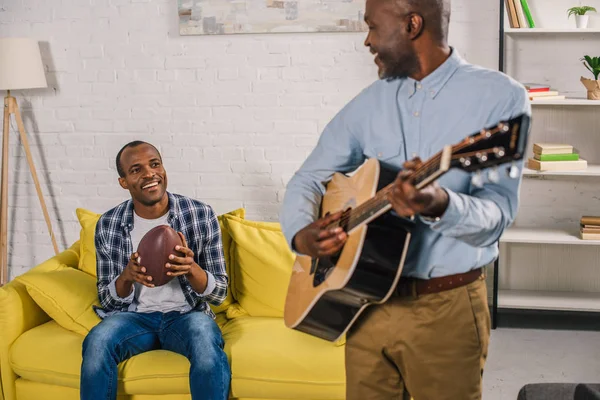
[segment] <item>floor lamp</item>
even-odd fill
[[[38,42],[32,39],[22,38],[0,38],[0,90],[6,90],[7,94],[4,100],[4,112],[2,146],[1,186],[0,197],[1,206],[0,211],[0,287],[8,282],[8,234],[7,230],[8,214],[8,168],[10,123],[12,114],[14,115],[20,136],[21,142],[24,148],[29,166],[56,255],[58,252],[58,248],[33,161],[27,137],[16,99],[12,97],[10,91],[37,88],[46,88],[47,84]]]

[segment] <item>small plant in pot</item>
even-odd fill
[[[591,57],[587,55],[579,60],[582,61],[584,66],[591,72],[594,77],[594,80],[586,78],[582,76],[580,80],[587,89],[587,98],[591,100],[600,100],[600,82],[598,79],[600,75],[600,57]]]
[[[568,17],[575,14],[576,24],[576,28],[587,28],[589,16],[586,12],[596,12],[596,8],[589,6],[580,6],[578,7],[573,7],[568,9]]]

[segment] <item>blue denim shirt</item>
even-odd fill
[[[450,57],[432,73],[419,82],[409,78],[376,81],[351,100],[326,126],[315,148],[287,185],[280,220],[288,245],[292,248],[292,239],[298,231],[318,218],[320,204],[326,183],[334,172],[349,172],[355,170],[368,158],[376,158],[391,167],[399,170],[404,162],[417,154],[424,162],[447,145],[454,145],[470,135],[499,122],[524,113],[531,116],[531,107],[525,88],[505,74],[467,63],[453,47]],[[417,216],[415,229],[412,236],[402,274],[424,279],[464,272],[491,263],[498,255],[498,239],[515,218],[519,202],[519,191],[522,177],[511,179],[504,173],[500,173],[500,179],[496,184],[485,180],[482,188],[472,185],[470,173],[454,169],[441,177],[438,182],[449,194],[449,206],[438,222],[426,221]],[[520,160],[516,165],[522,169],[524,162]]]

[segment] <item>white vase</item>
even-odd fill
[[[575,15],[576,19],[576,27],[579,28],[587,28],[588,23],[589,15]]]

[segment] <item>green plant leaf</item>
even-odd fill
[[[588,56],[590,55],[585,55],[584,57],[579,60],[583,62],[584,67],[590,71],[594,76],[597,81],[600,74],[600,56],[592,57]]]
[[[582,6],[580,7],[572,7],[567,10],[568,12],[568,18],[572,15],[584,15],[588,12],[597,12],[595,8],[590,6]]]

